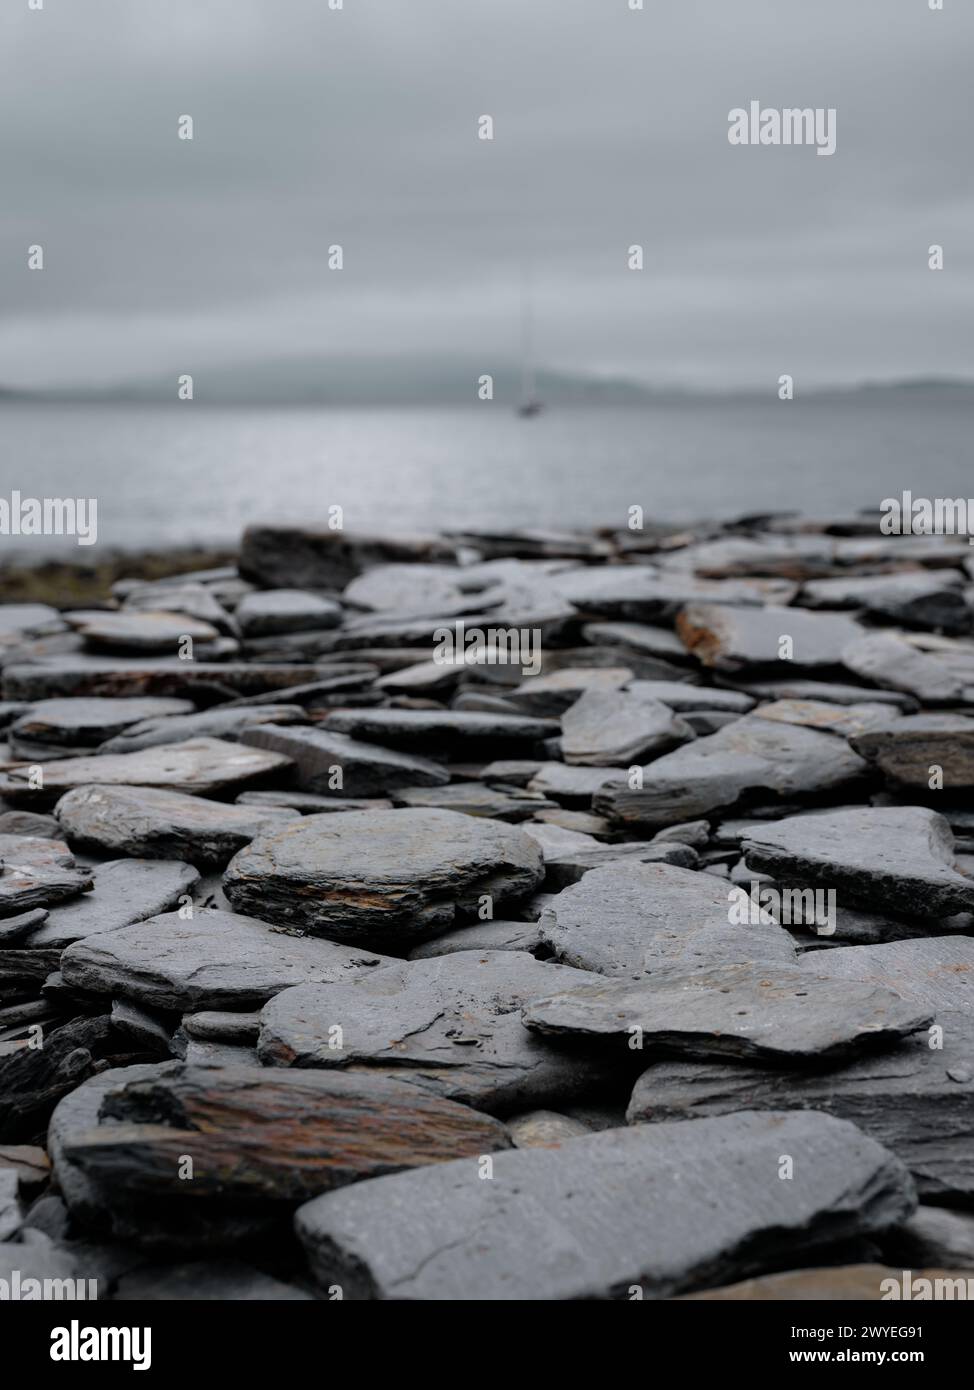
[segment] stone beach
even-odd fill
[[[352,1300],[879,1299],[881,1282],[903,1268],[974,1279],[974,562],[957,537],[880,535],[877,514],[815,518],[781,514],[617,533],[503,529],[423,536],[374,536],[263,523],[244,532],[236,565],[116,584],[98,602],[0,604],[0,1276],[97,1278],[100,1299]]]

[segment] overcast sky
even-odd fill
[[[927,0],[647,0],[641,13],[622,0],[346,0],[337,12],[324,0],[45,0],[40,12],[23,0],[3,0],[0,10],[0,305],[0,383],[24,385],[117,380],[131,375],[290,354],[459,354],[490,363],[517,354],[519,279],[530,264],[542,364],[666,383],[759,386],[787,371],[807,384],[924,374],[974,375],[974,134],[970,124],[974,4],[953,0],[931,13]],[[736,148],[727,142],[729,110],[749,104],[837,108],[837,153],[828,159],[809,148]],[[946,270],[927,270],[929,244],[944,244]],[[44,245],[45,270],[27,271],[27,246]],[[626,269],[629,244],[645,246],[645,270]],[[327,247],[342,243],[346,268],[328,271]],[[495,140],[477,139],[477,118],[493,116]],[[194,141],[177,139],[178,117],[193,116]]]

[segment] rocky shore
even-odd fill
[[[819,519],[776,514],[690,528],[566,534],[517,530],[402,538],[258,525],[244,535],[237,564],[155,578],[121,577],[100,597],[0,604],[0,1280],[95,1279],[100,1299],[878,1299],[888,1279],[974,1279],[974,552],[965,537],[880,535],[875,514]]]

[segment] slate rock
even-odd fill
[[[190,696],[205,697],[207,703],[310,684],[319,677],[319,668],[313,665],[186,661],[175,658],[156,659],[72,655],[38,658],[29,664],[8,665],[3,668],[2,690],[5,698],[32,702],[52,698],[89,696],[94,697]]]
[[[124,1000],[114,1000],[110,1014],[112,1026],[138,1044],[139,1050],[169,1056],[172,1030],[159,1015]]]
[[[974,881],[953,870],[954,838],[946,819],[925,807],[870,807],[832,810],[818,814],[796,816],[758,827],[742,844],[747,866],[770,874],[784,882],[798,882],[832,888],[843,897],[871,908],[880,907],[904,916],[912,913],[934,916],[974,909]]]
[[[886,575],[861,575],[824,578],[807,583],[801,593],[800,602],[810,609],[859,609],[873,616],[926,629],[939,629],[950,632],[970,632],[974,615],[964,600],[961,577],[956,570],[939,570],[931,572],[919,571]]]
[[[780,1111],[794,1109],[825,1112],[850,1121],[898,1155],[911,1172],[921,1196],[928,1200],[969,1203],[974,1195],[974,1076],[968,1067],[974,1046],[974,1022],[969,1015],[950,1010],[937,1013],[943,1028],[942,1040],[933,1029],[921,1031],[887,1051],[867,1053],[826,1070],[805,1068],[799,1070],[723,1061],[658,1060],[636,1082],[627,1115],[631,1124],[731,1115],[743,1109]],[[817,954],[811,963],[816,974],[821,964],[854,953],[891,948],[849,948]],[[921,1010],[937,1007],[922,998],[917,1005]]]
[[[0,918],[0,949],[20,943],[47,920],[48,912],[42,908],[33,910],[12,916]]]
[[[75,610],[65,614],[66,620],[94,651],[144,652],[148,653],[177,652],[187,639],[202,644],[214,642],[220,635],[212,625],[184,614],[159,611],[131,611]]]
[[[76,863],[66,844],[58,840],[18,835],[0,835],[0,919],[20,915],[38,908],[47,908],[68,900],[91,887],[92,879],[90,872]]]
[[[298,983],[336,981],[384,962],[382,956],[279,931],[253,917],[203,909],[195,911],[192,920],[171,912],[109,933],[88,937],[69,946],[61,957],[61,969],[66,985],[90,994],[129,998],[147,1008],[184,1012],[206,1009],[246,1009],[260,1006],[275,993]]]
[[[129,1081],[106,1093],[100,1107],[101,1125],[63,1136],[61,1153],[102,1189],[150,1199],[293,1204],[345,1184],[418,1166],[510,1148],[505,1128],[495,1120],[396,1080],[323,1072],[237,1067],[210,1068],[187,1065],[164,1075]],[[193,1156],[193,1183],[180,1179],[178,1155]]]
[[[687,647],[706,666],[731,672],[778,664],[782,659],[782,637],[792,638],[792,655],[787,658],[795,667],[806,669],[836,667],[842,662],[844,649],[862,636],[862,629],[856,621],[839,614],[822,614],[784,607],[742,608],[710,604],[690,604],[677,616],[676,631]]]
[[[59,746],[96,746],[118,735],[141,721],[189,714],[194,710],[190,701],[171,698],[141,698],[121,699],[96,697],[41,700],[30,706],[11,726],[11,733],[18,739]]]
[[[929,790],[933,767],[939,767],[942,772],[942,787],[947,791],[974,789],[974,719],[960,714],[929,713],[905,717],[852,735],[850,741],[857,752],[880,770],[894,785]]]
[[[10,811],[0,814],[0,835],[11,835],[28,836],[44,839],[54,839],[60,836],[60,828],[54,816],[23,811]]]
[[[11,1169],[0,1166],[0,1242],[6,1242],[16,1235],[22,1226],[23,1215],[19,1198],[19,1180],[17,1174]]]
[[[750,605],[758,606],[773,602],[787,604],[797,592],[797,585],[783,580],[743,580],[709,581],[689,575],[671,574],[661,575],[649,566],[631,565],[586,570],[565,579],[559,586],[565,598],[584,614],[651,622],[672,618],[686,605],[696,602],[712,604]]]
[[[587,980],[585,973],[538,961],[522,952],[477,950],[395,964],[353,984],[294,989],[264,1007],[258,1053],[264,1065],[310,1068],[342,1068],[349,1074],[370,1073],[393,1074],[428,1092],[496,1113],[579,1096],[610,1082],[619,1069],[552,1045],[528,1031],[520,1020],[520,1007],[541,990],[573,987]],[[332,1025],[341,1029],[338,1047]]]
[[[496,754],[505,746],[536,742],[559,733],[556,721],[517,714],[489,714],[466,711],[395,709],[358,709],[337,711],[328,715],[326,730],[381,743],[409,748],[433,744],[438,748],[489,743]]]
[[[630,650],[641,655],[659,658],[679,665],[689,663],[690,659],[684,645],[673,631],[666,627],[634,622],[599,622],[587,624],[581,629],[584,640],[592,644],[623,648],[623,653]]]
[[[473,816],[490,818],[509,823],[525,822],[546,808],[553,809],[556,804],[537,794],[514,788],[489,787],[480,782],[455,782],[445,787],[427,788],[406,788],[392,793],[392,798],[396,805],[415,808],[440,808]]]
[[[507,697],[510,702],[526,713],[544,717],[559,717],[584,694],[590,692],[611,692],[633,681],[634,674],[629,668],[621,666],[605,668],[565,668],[541,675],[526,678],[520,685],[510,691]]]
[[[50,911],[46,922],[30,935],[30,948],[66,946],[91,934],[116,930],[174,908],[183,897],[191,897],[200,876],[189,864],[171,861],[154,862],[135,858],[123,858],[96,864],[91,871],[94,883],[92,891]]]
[[[868,767],[843,739],[829,733],[772,721],[751,713],[710,736],[680,747],[656,760],[643,770],[642,787],[631,787],[626,783],[604,786],[593,798],[593,809],[619,825],[657,829],[733,807],[743,797],[757,793],[777,795],[783,799],[836,791],[854,784],[863,777]]]
[[[776,701],[821,701],[831,705],[854,705],[866,702],[873,704],[879,703],[906,711],[914,711],[918,704],[912,696],[901,692],[839,682],[813,679],[773,680],[741,680],[734,678],[734,689],[752,698]]]
[[[183,1015],[181,1026],[189,1036],[202,1041],[216,1041],[247,1044],[256,1043],[259,1035],[260,1023],[260,1013],[243,1013],[235,1012],[204,1011]]]
[[[889,1297],[890,1280],[896,1287],[903,1287],[904,1269],[872,1263],[858,1264],[794,1270],[760,1276],[733,1284],[681,1297],[687,1301],[828,1301],[886,1301]],[[961,1272],[947,1269],[925,1268],[911,1271],[914,1287],[919,1288],[918,1280],[955,1279]]]
[[[290,760],[275,753],[211,738],[195,738],[182,743],[123,754],[108,754],[54,761],[44,764],[43,786],[35,790],[30,787],[30,770],[26,767],[10,768],[0,782],[0,793],[14,799],[32,798],[50,804],[72,789],[93,785],[161,788],[201,795],[236,790],[290,768]]]
[[[236,798],[236,805],[262,809],[286,808],[295,810],[304,815],[360,810],[393,809],[391,800],[380,798],[329,797],[318,794],[292,790],[276,791],[256,791],[240,793]]]
[[[42,1047],[30,1040],[0,1044],[0,1142],[32,1142],[36,1140],[53,1108],[62,1097],[72,1091],[97,1070],[107,1050],[110,1036],[110,1023],[107,1015],[100,1017],[78,1017],[53,1028],[44,1028]]]
[[[872,946],[852,946],[815,955],[811,962],[802,965],[820,976],[873,983],[893,990],[904,998],[936,1011],[939,1021],[944,1011],[974,1012],[974,938],[956,935],[898,941]],[[972,1072],[973,1063],[966,1069]]]
[[[320,795],[369,797],[401,787],[444,786],[450,778],[442,765],[429,759],[366,742],[321,727],[309,728],[270,726],[245,730],[242,741],[251,746],[270,750],[286,756],[294,763],[296,781],[301,788]],[[335,769],[341,770],[341,787],[335,787]]]
[[[319,1285],[342,1284],[346,1298],[434,1300],[628,1298],[636,1285],[649,1297],[664,1298],[702,1283],[739,1276],[799,1251],[806,1255],[828,1242],[880,1232],[909,1216],[916,1199],[903,1165],[852,1126],[824,1115],[794,1112],[782,1115],[739,1114],[722,1119],[608,1131],[569,1141],[556,1148],[521,1149],[494,1157],[492,1182],[476,1182],[476,1164],[468,1159],[433,1166],[323,1196],[299,1210],[295,1224]],[[777,1175],[781,1153],[792,1155],[800,1180],[782,1183]],[[729,1187],[733,1203],[714,1199]]]
[[[728,888],[711,876],[662,863],[631,863],[627,861],[592,870],[573,886],[563,890],[541,916],[540,933],[557,958],[575,966],[602,974],[638,977],[667,967],[740,963],[793,965],[797,955],[787,933],[768,916],[750,927],[730,924]]]
[[[283,725],[306,723],[307,715],[303,707],[289,704],[262,704],[260,705],[221,707],[185,715],[141,721],[102,745],[100,753],[127,753],[184,742],[202,737],[209,737],[239,742],[244,731],[264,724]]]
[[[302,589],[340,589],[370,566],[385,563],[454,559],[454,548],[437,536],[390,536],[350,535],[344,531],[279,525],[255,525],[247,528],[243,535],[239,560],[240,573],[244,578],[269,587],[290,585]]]
[[[59,800],[56,811],[62,831],[72,845],[86,850],[151,859],[182,859],[200,869],[223,868],[232,856],[262,831],[300,819],[298,810],[233,805],[157,788],[95,785],[77,787]]]
[[[565,763],[592,766],[625,766],[646,761],[667,751],[676,745],[693,739],[693,730],[668,706],[642,692],[641,683],[636,682],[627,689],[606,692],[593,690],[582,695],[562,716],[562,749]]]
[[[474,951],[478,952],[505,950],[530,953],[536,957],[545,953],[537,922],[491,920],[466,924],[460,928],[443,934],[412,949],[407,958],[411,960],[427,959],[459,952]]]
[[[541,846],[545,864],[545,885],[547,890],[556,892],[578,881],[591,870],[620,862],[667,863],[690,869],[697,867],[698,857],[694,850],[683,844],[662,842],[600,843],[588,835],[558,826],[542,824],[528,824],[524,830]]]
[[[244,597],[235,609],[235,618],[243,638],[248,639],[288,633],[327,629],[340,625],[342,617],[341,606],[332,600],[298,589],[275,589],[250,593]]]
[[[507,900],[523,898],[540,884],[544,871],[539,847],[521,828],[448,811],[403,809],[394,811],[352,812],[339,816],[310,816],[261,836],[234,857],[226,871],[223,888],[232,906],[337,941],[386,943],[404,952],[420,941],[452,928],[463,917],[476,915],[484,894],[489,894],[495,911]]]
[[[526,1025],[545,1036],[573,1036],[612,1041],[631,1048],[635,1036],[641,1047],[700,1058],[725,1057],[765,1060],[784,1065],[829,1061],[866,1049],[887,1047],[932,1022],[932,1014],[905,1002],[888,989],[852,981],[821,980],[802,970],[734,965],[659,972],[639,981],[601,980],[530,1002],[521,1014]]]
[[[555,761],[541,764],[540,769],[528,782],[528,790],[568,804],[590,805],[595,794],[603,787],[609,784],[624,784],[628,773],[620,769],[608,766],[600,767],[571,766]]]
[[[921,650],[897,635],[884,633],[873,633],[850,642],[843,650],[842,661],[849,670],[879,686],[913,695],[923,703],[932,705],[974,701],[974,679],[957,672],[935,655]]]
[[[782,699],[760,707],[755,713],[756,717],[827,731],[848,738],[859,752],[856,741],[858,736],[875,727],[887,725],[899,715],[884,704],[868,702],[840,705],[818,700],[796,700]]]

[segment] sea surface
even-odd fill
[[[974,394],[912,389],[779,402],[687,398],[646,406],[555,407],[527,420],[498,405],[427,409],[217,408],[188,402],[162,406],[10,403],[0,406],[0,496],[95,497],[98,503],[98,548],[157,549],[196,543],[236,543],[243,526],[260,519],[324,524],[330,505],[342,506],[346,530],[430,530],[459,526],[625,526],[630,505],[642,505],[646,518],[680,521],[765,509],[796,509],[818,515],[871,506],[906,489],[927,497],[974,495]],[[24,558],[44,552],[68,559],[85,553],[71,538],[0,538],[0,553]]]

